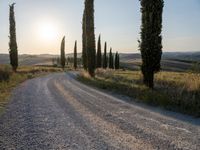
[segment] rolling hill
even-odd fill
[[[195,62],[200,62],[200,52],[164,52],[162,58],[162,68],[163,70],[174,71],[184,71],[190,69]],[[22,65],[28,66],[33,65],[52,65],[52,58],[56,58],[60,56],[56,55],[45,54],[37,55],[29,55],[23,54],[25,55],[19,55],[19,64]],[[130,54],[121,53],[120,55],[121,65],[122,67],[130,69],[137,70],[140,68],[141,62],[141,55],[138,53],[128,53]],[[0,54],[0,64],[9,64],[9,55],[7,54]],[[73,57],[73,54],[67,54],[66,57]],[[81,53],[80,54],[79,52],[78,57],[81,57]]]

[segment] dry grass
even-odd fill
[[[104,89],[114,90],[121,93],[135,98],[141,101],[146,103],[160,106],[168,109],[185,113],[197,116],[200,116],[200,74],[194,73],[189,73],[167,72],[161,72],[155,75],[155,90],[151,90],[144,86],[142,82],[142,74],[138,71],[126,71],[118,70],[120,71],[108,70],[104,70],[100,69],[96,71],[96,78],[91,79],[87,73],[82,73],[79,79],[84,82],[93,85],[97,86]]]

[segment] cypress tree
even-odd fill
[[[118,52],[118,57],[117,61],[118,61],[117,65],[117,69],[120,69],[120,56]]]
[[[142,19],[141,32],[141,41],[139,41],[139,45],[142,57],[142,65],[141,69],[143,74],[143,80],[144,84],[150,88],[154,88],[154,74],[160,70],[160,64],[162,53],[162,38],[161,34],[162,30],[162,16],[164,4],[164,0],[140,0],[141,6]]]
[[[109,67],[110,69],[114,69],[113,60],[112,48],[110,49],[109,58]]]
[[[65,59],[66,61],[65,56],[65,36],[64,36],[61,43],[61,57],[60,62],[61,66],[63,69],[64,71],[65,65]]]
[[[86,38],[86,11],[84,7],[83,17],[82,22],[82,61],[83,67],[86,71],[87,69],[87,47],[86,43],[87,45]]]
[[[77,69],[77,41],[75,41],[74,52],[74,69]]]
[[[107,62],[107,68],[109,68],[109,54],[106,58]]]
[[[108,62],[107,57],[107,42],[105,42],[104,49],[103,62],[103,68],[106,69],[107,67],[107,60]]]
[[[10,8],[9,18],[10,26],[9,30],[10,34],[9,39],[10,39],[9,44],[9,49],[10,59],[10,63],[14,72],[18,71],[17,70],[18,64],[18,49],[16,39],[16,27],[15,18],[14,7],[15,3],[14,3],[9,6]]]
[[[102,60],[101,47],[101,35],[99,35],[98,43],[97,54],[97,62],[96,66],[97,68],[101,68],[102,64]]]
[[[119,56],[118,52],[116,52],[115,57],[115,68],[116,70],[119,69]]]
[[[85,17],[86,21],[85,19],[86,25],[85,23],[86,29],[86,37],[87,53],[87,61],[88,71],[91,77],[94,77],[95,75],[96,59],[96,50],[95,41],[94,24],[94,0],[85,0],[85,11],[86,15]]]
[[[112,53],[112,57],[110,58],[112,58],[111,63],[112,61],[111,68],[114,69],[114,55]]]

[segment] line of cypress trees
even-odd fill
[[[97,49],[97,57],[96,68],[101,68],[102,66],[102,60],[101,47],[101,35],[99,35]]]
[[[144,84],[150,88],[154,88],[154,73],[158,72],[160,69],[160,64],[162,53],[162,38],[161,34],[162,30],[162,16],[164,4],[164,0],[140,0],[141,6],[142,19],[141,32],[141,41],[139,41],[141,54],[142,56],[142,65],[141,69],[143,74],[143,80]]]
[[[103,67],[105,70],[108,66],[107,65],[108,60],[107,57],[107,42],[105,42],[104,48],[103,61]]]
[[[83,67],[86,71],[87,69],[87,47],[86,43],[87,45],[86,32],[86,8],[84,8],[83,16],[82,23],[82,61]]]
[[[109,67],[110,69],[114,69],[114,64],[113,62],[114,58],[113,60],[112,48],[110,48],[109,59]]]
[[[77,67],[77,41],[75,41],[74,52],[74,68],[76,71]]]
[[[116,52],[115,57],[115,68],[116,70],[119,69],[120,65],[120,58],[118,52]]]
[[[10,38],[9,45],[9,49],[10,59],[10,63],[14,72],[18,71],[17,70],[18,64],[18,49],[16,39],[16,27],[15,18],[14,7],[15,3],[14,3],[10,5],[9,4],[10,9],[9,16],[10,27],[9,31],[10,33],[9,40]]]
[[[94,0],[85,0],[85,25],[86,39],[87,55],[87,63],[88,71],[91,77],[94,77],[95,75],[96,59],[96,46],[95,41],[94,24]]]
[[[66,62],[65,55],[65,36],[64,36],[61,43],[61,54],[60,58],[61,56],[60,62],[61,66],[63,69],[64,71],[65,65],[65,60]]]

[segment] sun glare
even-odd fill
[[[50,22],[44,22],[38,25],[38,29],[39,35],[42,40],[48,41],[52,41],[56,39],[58,35],[58,29],[56,25]]]

